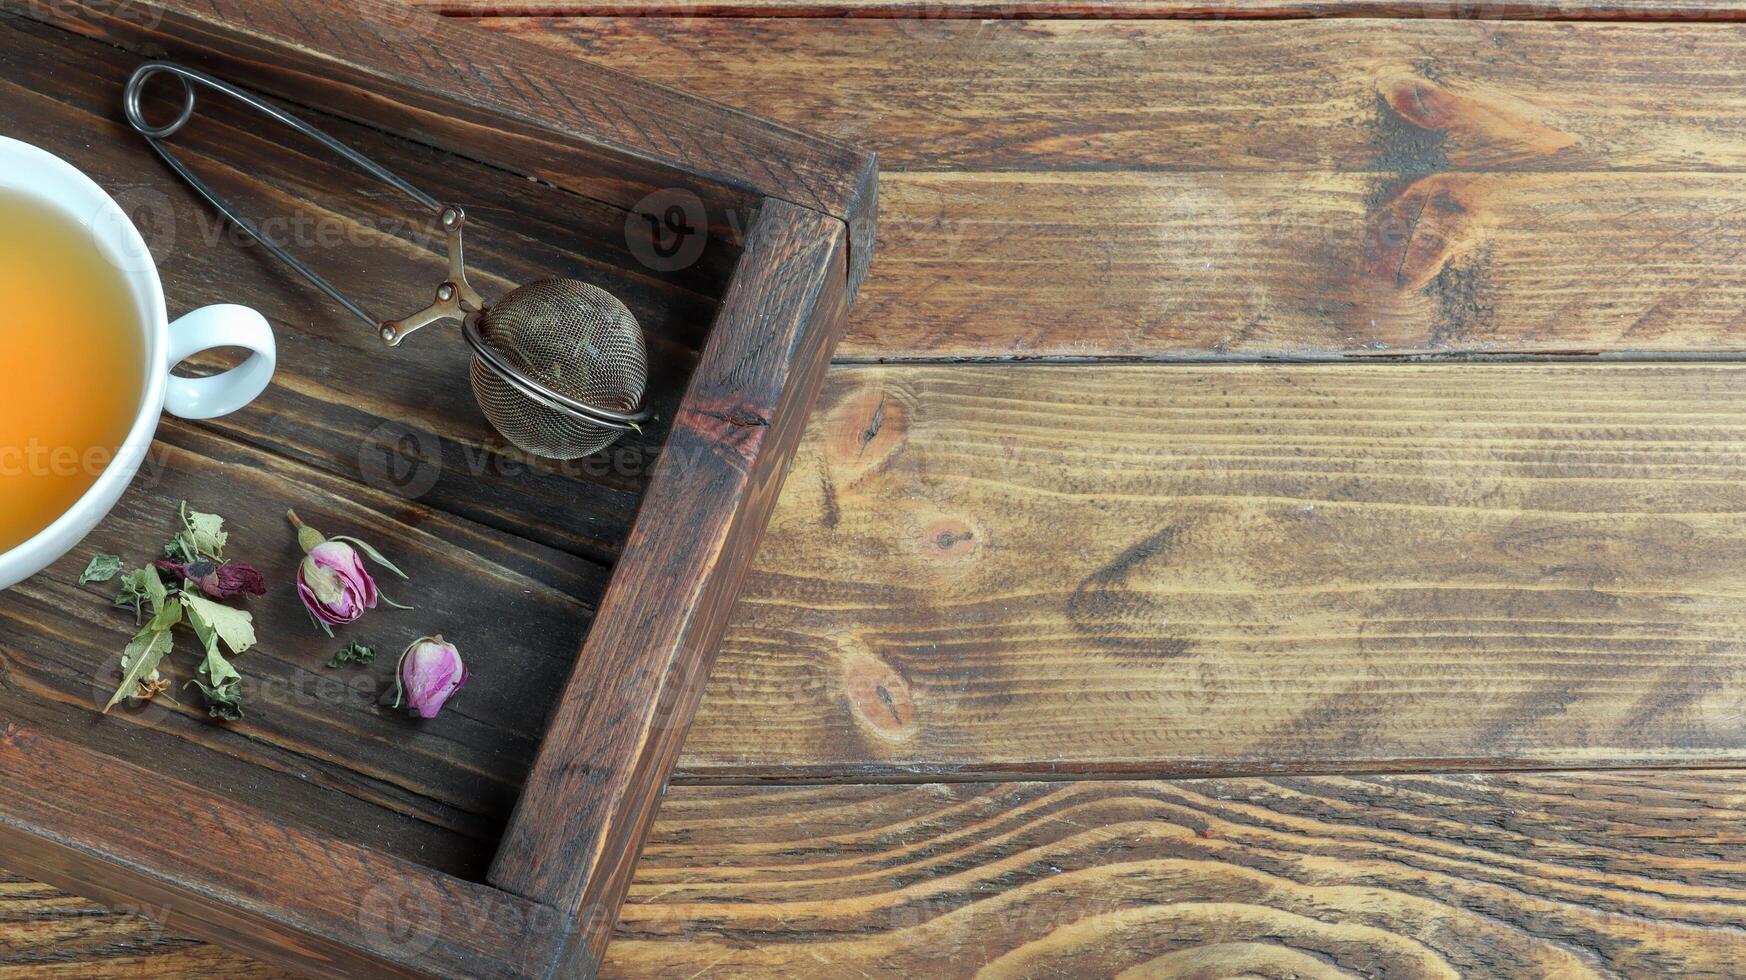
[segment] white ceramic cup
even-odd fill
[[[214,418],[234,412],[257,398],[270,383],[276,364],[276,346],[269,324],[258,312],[237,305],[206,306],[170,324],[160,277],[143,238],[120,206],[93,181],[62,159],[36,147],[0,135],[0,189],[43,201],[89,231],[93,242],[127,283],[136,309],[133,328],[143,332],[144,363],[139,366],[143,391],[128,437],[93,484],[69,510],[33,537],[0,555],[0,589],[9,588],[66,555],[112,510],[144,461],[163,411],[188,419]],[[243,348],[253,352],[239,367],[215,376],[196,379],[172,376],[171,369],[199,352],[221,347]]]

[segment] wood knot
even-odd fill
[[[8,748],[27,748],[33,739],[33,734],[30,729],[14,721],[6,720],[0,722],[0,746]]]
[[[845,660],[843,681],[845,693],[855,714],[861,722],[883,738],[896,739],[906,737],[913,731],[916,711],[908,682],[886,661],[870,653],[853,653]]]
[[[1441,81],[1429,79],[1410,71],[1396,71],[1377,78],[1377,168],[1408,174],[1435,172],[1452,167],[1486,168],[1538,159],[1565,151],[1577,145],[1577,137],[1536,119],[1540,108],[1497,92],[1462,92]]]
[[[1479,249],[1488,239],[1484,178],[1465,174],[1430,174],[1384,192],[1370,210],[1362,263],[1365,280],[1397,291],[1420,292],[1445,268]]]
[[[826,435],[826,451],[835,470],[859,476],[879,468],[902,448],[906,440],[907,410],[904,400],[881,381],[875,380],[855,384],[822,409]]]
[[[919,526],[916,531],[918,549],[925,560],[941,564],[957,564],[973,559],[979,554],[981,546],[979,536],[970,524],[960,519],[947,517],[931,521]]]

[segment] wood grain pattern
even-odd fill
[[[746,242],[744,262],[724,298],[715,336],[705,349],[667,447],[688,465],[666,468],[653,480],[643,506],[663,521],[637,523],[575,669],[548,723],[547,735],[493,864],[489,881],[509,891],[576,916],[584,923],[567,942],[561,961],[568,975],[593,973],[610,936],[613,910],[618,909],[713,663],[716,650],[790,464],[846,318],[847,234],[833,219],[774,200],[766,203]]]
[[[149,917],[148,910],[139,902],[119,907],[105,906],[0,870],[0,976],[12,980],[20,978],[89,978],[93,976],[125,976],[141,980],[207,975],[246,980],[291,980],[294,975],[220,947],[189,939]]]
[[[501,29],[626,68],[654,56],[682,71],[682,84],[729,102],[764,108],[771,85],[785,93],[767,109],[878,146],[889,169],[882,179],[884,249],[840,354],[847,359],[1319,357],[1427,352],[1738,351],[1743,293],[1740,210],[1732,173],[1742,160],[1740,87],[1699,66],[1733,64],[1734,33],[1700,27],[1441,23],[1246,24],[836,21],[618,18],[490,22]]]
[[[1729,368],[1390,368],[1364,382],[1323,369],[1095,369],[1096,380],[1056,383],[1053,370],[845,369],[837,373],[706,701],[684,763],[691,779],[862,775],[1196,771],[1212,745],[1221,771],[1312,764],[1458,744],[1523,765],[1549,744],[1567,765],[1738,759],[1735,563],[1741,384]],[[1728,99],[1727,62],[1703,56],[1679,67],[1668,44],[1551,29],[1534,45],[1476,30],[1377,50],[1419,72],[1464,120],[1440,134],[1462,163],[1422,155],[1411,126],[1362,143],[1379,110],[1317,107],[1329,130],[1300,159],[1277,114],[1222,138],[1250,141],[1214,172],[1129,173],[1122,168],[1190,169],[1169,144],[1184,128],[1103,112],[1096,73],[1015,80],[1036,48],[980,53],[967,26],[895,22],[838,43],[775,26],[577,22],[612,59],[677,61],[746,106],[768,105],[773,73],[812,119],[892,143],[913,170],[884,180],[893,233],[844,350],[849,357],[1256,356],[1437,350],[1736,350],[1738,208],[1730,174],[1628,172],[1738,167],[1734,107],[1699,102],[1701,73]],[[1158,972],[1739,974],[1746,966],[1735,931],[1738,774],[1701,772],[1411,776],[783,789],[677,787],[665,807],[605,975],[885,972],[918,975]],[[74,963],[177,976],[174,963],[242,975],[248,965],[132,920],[105,918],[100,947],[67,940]],[[1123,59],[1195,56],[1116,24],[1104,48],[1069,30],[1048,41],[1173,94],[1189,86]],[[918,87],[902,73],[951,71],[951,47],[1006,90],[1001,101]],[[1036,100],[1035,130],[1083,112],[1093,152],[1051,147],[995,113]],[[1548,118],[1586,112],[1576,153],[1536,161],[1510,155]],[[1250,87],[1237,122],[1296,103],[1259,70],[1227,70],[1215,83]],[[1735,15],[1726,5],[1617,4],[1558,8],[1563,17]],[[1343,79],[1295,89],[1342,107],[1365,86]],[[760,47],[773,55],[757,78],[710,55]],[[1259,5],[1230,13],[1322,15],[1385,7]],[[884,51],[886,81],[828,70]],[[1317,38],[1345,56],[1364,45],[1356,26]],[[1252,65],[1282,61],[1268,44],[1223,46]],[[16,959],[0,925],[0,963],[28,977],[42,962]],[[1549,5],[1475,7],[1485,17],[1547,14]],[[1613,91],[1576,91],[1611,57]],[[934,120],[900,96],[904,87],[945,107]],[[1387,12],[1463,14],[1447,5],[1396,3]],[[1298,76],[1347,69],[1286,57]],[[1209,80],[1192,109],[1205,115],[1221,96]],[[1441,199],[1461,206],[1458,219],[1420,212]],[[1486,131],[1488,111],[1529,108]],[[950,0],[921,13],[965,16]],[[995,173],[923,173],[961,164]]]
[[[846,360],[1053,358],[1199,359],[1393,357],[1423,353],[1739,352],[1746,299],[1746,201],[1731,174],[1430,174],[1408,180],[1361,175],[908,173],[885,178],[884,248],[839,356]]]
[[[629,18],[485,19],[477,24],[609,66],[668,65],[673,84],[728,104],[750,107],[877,149],[885,170],[1377,172],[1490,171],[1739,170],[1746,163],[1746,91],[1736,71],[1746,40],[1733,30],[1703,25],[1331,20],[1293,24],[1137,21]]]
[[[1746,962],[1738,921],[1743,898],[1740,773],[1616,773],[1247,779],[1169,783],[1117,782],[676,790],[662,815],[604,972],[618,976],[1062,976],[1539,977],[1739,975]]]
[[[394,0],[362,0],[344,5],[344,17],[336,17],[330,0],[295,0],[265,6],[240,0],[138,0],[121,9],[101,0],[46,4],[7,0],[9,8],[140,52],[169,53],[267,92],[331,111],[470,159],[491,162],[627,210],[636,210],[652,192],[682,189],[702,196],[714,220],[772,197],[835,216],[849,227],[854,287],[871,261],[876,220],[875,158],[860,147],[777,125],[623,73],[561,58],[465,29]]]
[[[681,772],[694,779],[1245,773],[1298,769],[1719,763],[1746,758],[1739,634],[1746,607],[1737,572],[1746,553],[1746,369],[1730,365],[1561,365],[872,367],[837,371],[820,404],[686,746]]]
[[[435,11],[455,17],[544,16],[781,17],[817,18],[868,17],[903,19],[1168,19],[1249,19],[1367,17],[1588,20],[1740,20],[1746,11],[1736,0],[406,0]]]
[[[108,901],[133,902],[158,911],[166,922],[256,954],[270,954],[301,970],[329,975],[509,977],[539,974],[561,937],[560,922],[547,910],[485,886],[432,874],[429,870],[281,820],[238,800],[94,753],[8,718],[0,723],[0,840],[9,866]],[[195,851],[179,846],[183,838],[224,843]]]
[[[1738,771],[1288,777],[1166,782],[1019,783],[788,788],[676,787],[666,800],[602,976],[1116,976],[1125,970],[1170,976],[1294,973],[1299,976],[1728,976],[1746,969],[1746,947],[1736,926],[1745,891],[1740,805],[1746,785]],[[176,978],[187,965],[231,976],[281,976],[209,947],[192,946],[148,921],[0,878],[0,977],[116,975]]]

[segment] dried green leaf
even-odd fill
[[[228,540],[228,534],[224,529],[224,520],[221,516],[189,510],[185,500],[181,505],[181,513],[184,529],[181,539],[197,556],[215,560],[222,560],[224,548]]]
[[[164,558],[183,564],[193,563],[200,560],[186,540],[186,533],[184,532],[172,539],[163,546],[162,550]]]
[[[362,665],[370,664],[374,662],[376,655],[374,649],[353,641],[348,646],[337,653],[326,665],[330,668],[337,668],[347,663]]]
[[[159,590],[163,588],[162,583],[155,568],[149,565],[122,577],[120,590],[113,602],[117,607],[132,608],[136,614],[136,624],[143,620],[143,611],[151,601],[149,587],[150,582],[155,581]],[[155,615],[158,606],[154,605],[153,610]]]
[[[239,677],[233,677],[219,684],[209,684],[197,678],[190,680],[189,685],[198,688],[207,700],[210,717],[232,722],[240,721],[245,717],[242,708],[242,693]]]
[[[131,640],[122,656],[123,676],[121,684],[103,710],[104,715],[124,699],[134,696],[140,690],[141,682],[149,678],[157,669],[163,658],[171,649],[172,641],[168,629],[156,630],[148,626]]]
[[[168,591],[156,567],[148,567],[142,577],[142,584],[147,599],[154,614],[162,612],[168,595]]]
[[[92,583],[102,583],[110,581],[119,573],[123,566],[122,559],[118,556],[106,554],[99,554],[93,557],[79,579],[79,585],[83,586]]]
[[[175,603],[165,603],[145,626],[146,630],[167,632],[183,621],[183,607]]]
[[[221,686],[232,680],[240,681],[240,675],[222,654],[220,647],[220,639],[217,631],[205,624],[196,616],[190,620],[205,649],[205,658],[199,668],[200,673],[205,674],[215,686]]]
[[[249,612],[228,607],[196,594],[185,591],[180,595],[181,603],[188,611],[191,624],[204,644],[209,634],[215,634],[234,655],[241,655],[257,642],[252,616]]]
[[[207,679],[193,678],[189,684],[198,688],[207,700],[210,716],[229,721],[239,721],[243,718],[241,676],[222,654],[221,642],[238,654],[254,643],[252,615],[216,603],[184,591],[180,602],[187,608],[189,624],[203,645],[205,656],[197,671]]]

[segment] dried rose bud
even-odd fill
[[[399,688],[394,707],[407,706],[413,714],[426,719],[435,718],[446,704],[467,682],[468,674],[457,648],[439,635],[420,639],[411,644],[403,654],[397,671]]]
[[[327,537],[302,522],[294,512],[288,512],[288,517],[298,533],[298,542],[307,554],[298,570],[297,581],[299,596],[317,624],[331,634],[333,625],[343,625],[356,621],[368,610],[377,607],[378,599],[397,608],[406,608],[381,595],[375,581],[366,569],[360,551],[402,578],[406,576],[371,546],[355,538],[344,536]]]
[[[201,561],[182,563],[164,559],[152,563],[158,568],[196,584],[204,594],[211,598],[221,600],[246,595],[264,596],[267,591],[266,581],[260,572],[246,563]]]
[[[339,625],[355,622],[369,609],[376,608],[378,597],[377,587],[356,551],[342,542],[327,541],[310,550],[298,570],[298,589],[300,597],[312,615],[324,624]]]

